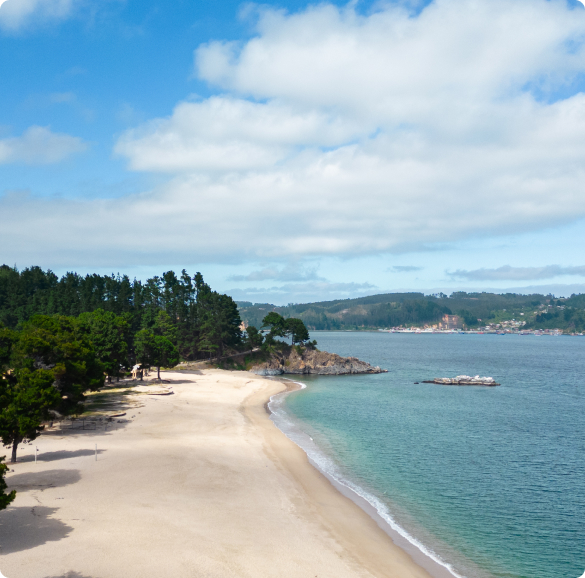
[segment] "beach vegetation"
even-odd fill
[[[301,319],[295,318],[287,318],[285,324],[286,330],[291,337],[291,341],[293,345],[303,343],[309,340],[310,336],[308,331],[304,323]]]
[[[235,348],[242,343],[241,321],[236,304],[231,297],[210,290],[201,298],[199,312],[200,324],[199,328],[200,338],[199,344],[204,350],[217,352],[218,357],[222,357],[228,347]]]
[[[285,318],[276,312],[272,311],[265,316],[262,321],[262,327],[270,329],[267,338],[272,345],[276,337],[285,337],[290,336],[292,346],[296,343],[303,343],[309,340],[310,336],[307,327],[301,319],[297,318]]]
[[[287,329],[286,322],[283,316],[276,312],[272,311],[265,316],[262,320],[262,328],[265,329],[265,328],[269,329],[269,337],[273,338],[278,337],[285,337],[287,334]]]
[[[245,342],[246,346],[252,349],[257,348],[262,346],[264,339],[264,337],[260,331],[254,326],[248,326],[246,330]]]
[[[162,335],[156,335],[151,329],[143,329],[136,334],[135,341],[136,358],[141,365],[146,368],[157,367],[157,378],[160,380],[160,371],[161,367],[174,367],[179,361],[179,357],[178,350],[168,338]]]
[[[5,479],[5,475],[8,470],[8,466],[3,463],[5,458],[6,457],[0,457],[0,510],[4,509],[15,499],[16,495],[16,491],[14,490],[6,493],[7,485]]]
[[[103,366],[109,382],[114,378],[118,379],[123,376],[128,366],[128,358],[131,327],[126,314],[120,316],[100,308],[92,312],[85,312],[79,315],[78,320],[81,328],[87,333],[96,354]]]
[[[172,270],[142,282],[124,275],[81,275],[70,272],[60,278],[50,271],[44,271],[37,266],[20,270],[3,264],[0,268],[0,323],[11,329],[18,329],[34,315],[61,315],[73,317],[102,310],[96,319],[86,319],[86,331],[102,324],[110,337],[96,341],[96,348],[107,366],[108,376],[116,377],[117,370],[122,371],[136,363],[135,336],[144,329],[151,330],[155,335],[165,337],[177,348],[180,358],[189,361],[206,358],[209,354],[222,356],[242,347],[241,321],[237,305],[229,296],[220,294],[212,290],[199,272],[189,276],[185,269],[177,276]],[[123,330],[127,348],[126,359],[122,360],[122,351],[115,352],[111,341]],[[123,367],[114,367],[118,360]],[[120,318],[128,325],[123,327]]]
[[[4,445],[12,447],[11,463],[16,461],[17,449],[21,442],[34,440],[43,429],[43,422],[57,416],[74,415],[81,413],[85,391],[98,389],[104,385],[104,367],[98,358],[91,342],[74,318],[62,316],[35,316],[22,325],[21,331],[11,333],[10,344],[5,337],[5,343],[11,351],[4,355],[4,365],[10,367],[2,374],[0,397],[0,436]]]

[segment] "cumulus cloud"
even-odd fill
[[[32,126],[25,131],[22,136],[0,139],[0,164],[16,163],[35,164],[48,164],[60,162],[74,153],[82,152],[87,149],[87,145],[79,138],[60,133],[52,133],[49,127]]]
[[[114,152],[127,159],[131,170],[169,173],[167,182],[150,192],[121,199],[74,202],[27,200],[27,243],[51,230],[50,242],[56,252],[98,246],[101,258],[138,262],[185,254],[192,260],[269,262],[322,255],[351,255],[406,251],[473,237],[541,229],[585,217],[585,94],[567,88],[585,72],[585,10],[570,10],[562,0],[436,0],[414,15],[401,6],[387,5],[366,16],[357,14],[351,4],[343,9],[325,3],[293,14],[267,9],[261,12],[256,36],[243,43],[211,42],[195,50],[196,73],[220,94],[200,101],[181,101],[168,117],[151,121],[121,135]],[[155,216],[169,225],[142,235],[141,224]],[[69,239],[71,218],[83,221],[82,241]],[[21,209],[17,198],[4,209],[14,222]],[[117,234],[102,239],[108,229]]]
[[[448,273],[451,277],[477,281],[488,281],[511,280],[521,281],[526,280],[535,280],[548,279],[561,276],[585,276],[585,266],[573,266],[565,267],[557,265],[551,265],[540,267],[514,267],[507,265],[497,268],[490,269],[484,268],[473,270],[458,270]]]
[[[178,105],[170,118],[155,120],[137,129],[127,131],[118,141],[115,148],[116,153],[129,159],[130,168],[138,170],[176,172],[202,170],[237,170],[268,169],[289,156],[297,149],[318,146],[337,146],[350,140],[359,130],[364,131],[357,123],[343,120],[333,115],[314,111],[295,111],[292,107],[273,102],[261,104],[241,99],[222,97],[214,97],[202,102],[183,102]]]
[[[68,16],[73,6],[74,0],[0,0],[0,28],[11,30],[17,30],[34,18],[39,19],[60,19]]]
[[[424,121],[434,126],[451,125],[455,113],[459,127],[482,120],[475,105],[488,103],[501,96],[508,97],[529,82],[539,81],[546,75],[552,75],[551,82],[564,78],[565,74],[580,71],[583,64],[582,39],[584,14],[567,11],[565,2],[521,0],[511,3],[504,0],[485,2],[478,0],[434,0],[415,17],[401,5],[389,6],[368,16],[360,16],[350,7],[340,9],[332,5],[321,5],[293,15],[268,9],[263,12],[258,24],[258,36],[241,47],[236,43],[215,41],[196,49],[195,58],[197,73],[213,85],[255,97],[288,99],[314,106],[334,106],[395,125],[409,121],[419,124]],[[571,49],[565,44],[568,39],[578,41]]]

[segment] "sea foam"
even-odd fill
[[[271,396],[268,406],[271,413],[271,420],[285,435],[306,453],[311,463],[335,485],[345,489],[350,498],[361,507],[360,503],[355,497],[360,498],[369,504],[377,514],[387,525],[389,529],[397,534],[417,549],[419,553],[439,566],[455,578],[466,578],[460,574],[456,572],[452,565],[445,561],[435,552],[409,533],[396,522],[386,504],[377,497],[343,475],[335,463],[314,441],[312,437],[301,429],[301,425],[285,409],[285,401],[287,396],[293,392],[287,391]],[[287,379],[304,390],[308,386],[304,383]]]

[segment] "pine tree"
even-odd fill
[[[0,436],[4,444],[12,446],[12,462],[16,461],[18,445],[23,441],[35,439],[43,428],[42,423],[55,415],[63,416],[79,413],[87,390],[96,390],[104,385],[104,368],[97,358],[92,345],[80,328],[75,319],[62,316],[36,316],[22,326],[22,330],[16,333],[12,341],[9,362],[10,370],[5,372],[2,377],[0,397]]]

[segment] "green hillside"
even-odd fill
[[[281,306],[264,303],[237,302],[241,318],[247,323],[260,328],[264,316],[270,311],[275,311],[286,317],[299,317],[311,330],[361,330],[398,327],[419,327],[437,324],[445,314],[459,315],[467,328],[472,328],[514,320],[525,322],[524,328],[560,329],[578,332],[585,330],[585,295],[577,295],[567,299],[560,299],[539,294],[525,295],[509,293],[504,294],[455,292],[449,296],[443,294],[427,295],[420,293],[389,293],[357,298]]]

